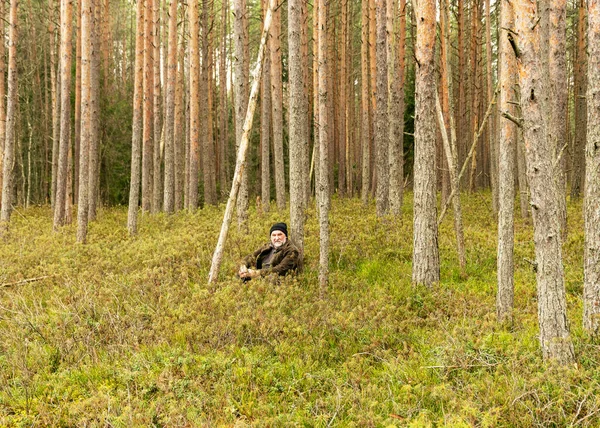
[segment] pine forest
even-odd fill
[[[494,426],[600,426],[600,0],[0,0],[0,426]],[[290,275],[265,274],[278,264],[279,235],[299,259]],[[247,270],[244,257],[269,243],[265,267]]]

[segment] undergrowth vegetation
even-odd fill
[[[126,207],[103,209],[97,222],[90,225],[88,245],[75,244],[75,225],[53,234],[49,207],[15,211],[9,238],[0,245],[0,398],[0,425],[5,426],[430,426],[598,426],[600,422],[600,355],[598,346],[581,331],[583,235],[580,204],[570,207],[569,237],[563,246],[570,323],[579,365],[560,369],[543,363],[537,340],[537,313],[531,225],[517,218],[515,253],[515,319],[511,325],[498,325],[495,316],[496,224],[490,213],[489,193],[465,196],[464,216],[468,263],[466,278],[459,273],[450,214],[440,228],[441,284],[431,290],[411,286],[412,208],[406,205],[402,219],[376,219],[374,205],[364,208],[358,200],[334,199],[331,214],[330,286],[325,290],[318,286],[318,228],[313,207],[307,218],[305,273],[275,284],[264,278],[243,284],[234,277],[236,261],[266,241],[270,224],[287,219],[287,213],[259,214],[251,210],[249,235],[240,234],[232,225],[218,284],[207,285],[208,270],[221,223],[223,207],[173,215],[143,215],[138,237],[130,238],[126,232]]]

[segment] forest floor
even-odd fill
[[[489,192],[464,196],[465,234],[468,264],[466,278],[460,275],[455,248],[451,212],[440,228],[441,283],[431,290],[411,286],[412,228],[412,195],[407,195],[402,219],[376,219],[374,203],[365,209],[357,199],[333,199],[331,222],[330,285],[322,290],[318,283],[318,229],[313,206],[306,222],[306,272],[276,285],[261,279],[242,284],[234,276],[236,261],[266,241],[270,224],[288,218],[288,212],[261,215],[251,208],[249,235],[242,235],[232,226],[218,284],[208,285],[207,276],[222,219],[223,207],[173,215],[143,215],[138,237],[127,237],[125,207],[101,209],[98,221],[90,225],[88,245],[75,244],[75,225],[53,234],[49,207],[19,209],[13,214],[10,235],[0,249],[0,426],[440,426],[600,426],[600,347],[581,331],[583,232],[580,202],[569,206],[569,237],[563,245],[569,318],[578,364],[564,368],[543,364],[538,342],[535,274],[530,261],[534,259],[531,225],[517,218],[515,250],[515,317],[511,325],[498,325],[495,314],[497,226],[492,216]]]

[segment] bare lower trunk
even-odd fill
[[[133,103],[132,136],[131,173],[129,198],[128,217],[128,230],[130,235],[137,235],[137,223],[140,187],[141,167],[142,121],[143,88],[144,48],[144,27],[143,23],[144,7],[143,1],[139,0],[137,5],[136,12],[136,49],[134,69],[134,88]]]
[[[583,326],[589,334],[597,336],[600,329],[600,175],[600,42],[600,0],[588,0],[588,44],[589,54],[587,100],[588,121],[587,127],[586,168],[586,179],[584,203],[585,237],[584,272],[584,305]]]
[[[70,142],[71,118],[71,107],[70,92],[71,88],[72,38],[72,0],[61,0],[61,30],[60,63],[61,113],[59,155],[57,173],[57,184],[56,197],[54,211],[54,228],[55,230],[65,223],[66,200],[67,200],[68,159]]]
[[[303,148],[306,126],[307,108],[304,99],[304,76],[302,66],[301,39],[302,0],[288,0],[288,30],[289,52],[289,91],[290,95],[289,102],[290,107],[289,126],[290,190],[290,206],[291,236],[302,254],[304,249],[304,191],[303,168],[305,161],[303,157]]]
[[[440,262],[439,258],[436,195],[435,140],[435,67],[434,54],[436,23],[436,11],[435,0],[420,0],[416,11],[417,25],[416,57],[417,61],[415,115],[415,150],[414,173],[414,211],[413,268],[412,279],[413,283],[431,286],[438,282],[440,278]]]
[[[535,251],[536,251],[538,313],[540,330],[540,341],[544,359],[551,359],[565,365],[574,361],[574,352],[567,321],[565,292],[556,183],[553,174],[554,151],[547,137],[546,126],[543,115],[544,109],[543,103],[547,101],[547,88],[542,78],[539,60],[540,49],[539,28],[536,28],[537,17],[535,0],[520,0],[515,3],[515,27],[518,40],[519,69],[524,136],[527,160],[527,167],[533,215]]]
[[[516,124],[503,117],[501,121],[499,148],[498,218],[497,271],[498,288],[496,300],[497,319],[501,322],[512,320],[512,315],[514,304],[514,190],[514,163],[517,139],[517,133]],[[511,31],[514,27],[513,5],[507,0],[503,0],[501,4],[500,61],[500,111],[516,116],[514,103],[517,98],[514,89],[516,82],[516,62],[510,43]]]
[[[11,0],[10,4],[9,31],[8,48],[9,52],[8,75],[7,101],[6,118],[6,129],[4,151],[4,161],[2,173],[3,177],[2,188],[2,206],[0,216],[0,233],[3,233],[8,227],[12,210],[12,197],[13,169],[15,158],[14,154],[16,127],[16,120],[18,93],[17,78],[17,53],[18,29],[18,0]]]
[[[376,80],[377,84],[376,97],[377,108],[376,113],[375,142],[377,162],[376,161],[377,180],[376,201],[377,215],[380,216],[387,214],[389,207],[389,139],[388,114],[388,86],[387,75],[388,71],[387,44],[386,17],[386,0],[377,0],[377,40],[376,51],[377,73]]]

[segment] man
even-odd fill
[[[246,281],[255,278],[272,274],[276,274],[282,276],[301,269],[301,259],[299,250],[288,238],[288,232],[286,223],[275,223],[270,230],[270,243],[265,245],[244,259],[241,265],[238,273],[239,277]]]

